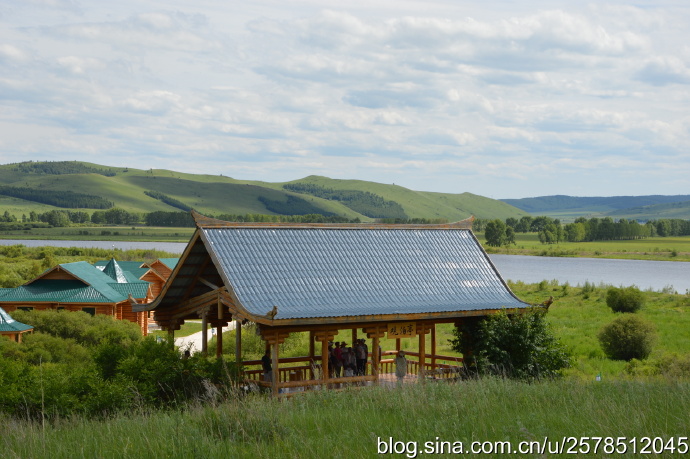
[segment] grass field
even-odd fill
[[[578,439],[567,444],[581,454],[519,454],[512,457],[619,457],[610,452],[611,443],[600,443],[598,455],[583,453],[595,443],[576,444],[580,437],[626,437],[626,447],[639,451],[629,457],[681,457],[675,448],[687,441],[690,391],[690,295],[645,291],[646,304],[637,314],[654,324],[658,338],[649,360],[624,362],[605,359],[596,339],[599,329],[617,316],[605,305],[605,286],[575,286],[545,280],[538,284],[511,283],[512,290],[528,303],[539,303],[549,296],[555,296],[547,317],[556,335],[573,351],[574,364],[561,379],[523,382],[486,377],[450,383],[409,384],[401,388],[349,388],[339,392],[313,391],[280,400],[257,394],[240,395],[231,389],[219,388],[228,398],[219,398],[218,388],[209,388],[207,396],[194,403],[169,410],[142,410],[90,420],[77,416],[42,422],[0,416],[0,456],[11,458],[62,458],[87,457],[120,458],[196,457],[299,458],[307,457],[362,458],[375,457],[389,438],[399,442],[397,457],[417,457],[427,442],[431,442],[422,457],[443,445],[468,448],[475,442],[509,442],[513,448],[524,442],[560,441],[564,436]],[[309,345],[304,335],[291,336],[280,351],[282,356],[307,355]],[[258,358],[264,346],[255,333],[243,333],[244,358]],[[437,331],[438,353],[457,355],[446,342],[453,337],[452,325],[441,325]],[[648,451],[659,454],[640,454],[643,437],[659,438]],[[227,333],[224,339],[226,353],[233,354],[234,332]],[[336,339],[351,342],[350,330],[341,330]],[[403,347],[416,351],[417,339],[403,340]],[[181,334],[196,332],[200,326],[198,322],[187,325]],[[383,350],[394,349],[394,341],[383,339]],[[508,457],[486,453],[483,457]],[[488,449],[493,444],[479,443]]]
[[[690,261],[690,236],[674,237],[657,237],[644,239],[613,241],[574,242],[563,242],[556,244],[540,244],[537,233],[516,233],[516,245],[498,248],[486,246],[483,233],[475,233],[477,237],[483,244],[488,253],[520,255],[604,258],[633,259],[675,261]]]
[[[450,384],[409,385],[397,389],[377,388],[337,392],[315,391],[286,400],[277,400],[262,396],[239,397],[217,405],[210,400],[183,410],[123,414],[103,421],[88,421],[78,418],[44,424],[0,418],[2,456],[9,458],[188,458],[365,458],[376,457],[390,439],[399,442],[396,457],[423,457],[444,447],[447,454],[450,447],[477,448],[505,448],[507,443],[493,444],[483,442],[509,442],[512,448],[525,447],[525,442],[543,442],[546,437],[555,443],[565,437],[576,437],[566,445],[582,453],[595,445],[594,441],[579,445],[579,437],[624,437],[628,452],[638,451],[625,457],[650,457],[639,454],[643,437],[662,438],[653,446],[660,454],[651,457],[681,457],[672,453],[668,441],[688,436],[687,414],[690,409],[690,385],[686,382],[662,381],[626,381],[578,382],[570,380],[548,381],[533,384],[487,378]],[[589,457],[620,457],[612,453],[613,440],[599,443],[597,453]],[[532,453],[512,457],[578,457],[573,455]],[[509,457],[502,454],[484,454],[483,457]]]
[[[100,226],[94,227],[34,228],[27,231],[0,231],[0,239],[53,240],[84,240],[109,241],[177,242],[188,242],[195,228],[181,228],[133,226]]]

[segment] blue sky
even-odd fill
[[[225,175],[240,179],[286,181],[312,175],[393,183],[417,190],[457,193],[469,192],[497,199],[560,194],[583,196],[688,194],[690,187],[690,7],[686,1],[599,2],[588,4],[572,1],[272,1],[156,1],[0,0],[0,163],[34,160],[83,160],[108,165]]]

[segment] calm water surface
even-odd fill
[[[657,291],[670,285],[681,294],[690,288],[690,262],[676,262],[605,259],[545,257],[502,255],[492,255],[491,259],[503,277],[508,280],[536,283],[545,280],[558,280],[561,284],[567,282],[574,286],[588,281],[595,284],[603,283],[618,286],[635,285],[643,289],[651,288]],[[23,244],[30,247],[43,246],[130,249],[152,249],[181,254],[187,243],[108,241],[59,241],[37,240],[0,240],[0,244],[5,245]]]

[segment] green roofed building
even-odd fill
[[[14,320],[3,308],[0,308],[0,335],[8,337],[14,341],[21,342],[21,334],[33,331],[33,327]]]
[[[142,262],[127,262],[119,263],[114,259],[94,265],[84,262],[65,263],[48,270],[36,278],[19,287],[8,289],[0,289],[0,306],[10,313],[18,309],[27,310],[41,310],[52,309],[72,311],[82,311],[92,314],[103,314],[112,316],[120,320],[128,320],[138,324],[145,336],[148,332],[148,314],[144,312],[133,312],[132,307],[133,303],[147,304],[155,298],[152,287],[153,283],[145,279],[151,277],[162,285],[163,280],[149,268],[142,268]],[[155,288],[160,291],[160,285]]]

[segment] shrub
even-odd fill
[[[618,317],[609,324],[603,327],[599,333],[598,338],[603,351],[610,359],[619,360],[644,359],[648,357],[652,350],[652,346],[655,339],[655,334],[653,325],[646,321],[634,315],[623,315]]]
[[[539,307],[521,314],[509,315],[504,311],[486,318],[478,322],[469,322],[471,329],[455,330],[456,338],[450,342],[456,350],[461,352],[469,347],[474,351],[474,362],[479,371],[499,374],[521,379],[526,379],[559,375],[561,370],[571,365],[571,353],[553,334],[545,319],[546,312]]]
[[[611,287],[607,290],[606,299],[607,305],[615,312],[626,312],[633,313],[639,310],[643,306],[645,298],[643,293],[636,286],[629,286],[631,287],[621,288]]]

